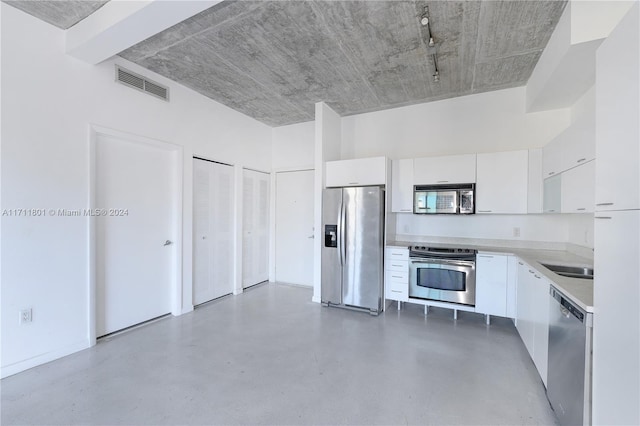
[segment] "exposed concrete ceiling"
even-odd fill
[[[314,119],[314,103],[325,101],[342,116],[525,85],[564,9],[567,0],[461,1],[242,1],[226,0],[120,53],[123,57],[271,126],[280,126]],[[49,12],[76,16],[88,4],[100,5],[105,2],[63,1],[48,1],[41,7]],[[433,82],[434,63],[426,41],[426,31],[419,21],[425,5],[429,6],[431,28],[436,44],[440,82]],[[31,1],[6,1],[26,8]]]
[[[346,115],[525,85],[565,6],[566,1],[316,1],[223,2],[121,53],[123,57],[191,88],[232,108],[273,126],[313,120],[315,102],[324,101],[342,115]],[[426,3],[429,7],[441,81],[433,82],[434,65],[425,43],[425,29],[418,20]]]
[[[4,2],[42,20],[62,29],[68,29],[91,14],[104,5],[108,1],[70,0],[47,1],[25,0],[1,0]]]

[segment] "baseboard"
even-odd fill
[[[88,339],[84,341],[64,348],[59,350],[45,353],[32,358],[14,363],[6,366],[2,366],[0,376],[2,379],[32,368],[58,359],[91,347],[89,340]]]

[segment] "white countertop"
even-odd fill
[[[423,245],[430,244],[442,247],[455,247],[475,249],[479,252],[489,252],[495,254],[515,255],[548,279],[554,287],[587,312],[593,312],[593,280],[566,277],[558,275],[543,266],[542,263],[551,264],[558,264],[572,266],[584,266],[593,267],[593,260],[564,250],[555,250],[513,247],[504,247],[493,245],[484,245],[480,239],[477,244],[449,244],[437,242],[431,243],[422,242],[388,241],[386,246],[405,247],[417,244]]]

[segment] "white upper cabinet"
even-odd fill
[[[562,138],[565,133],[562,133],[543,148],[543,156],[542,175],[543,179],[559,174],[562,170]]]
[[[414,163],[413,159],[392,160],[391,186],[392,190],[391,195],[392,212],[407,213],[411,213],[413,209]]]
[[[548,213],[561,213],[561,190],[563,174],[558,174],[545,179],[543,185],[544,190],[543,199],[543,212]]]
[[[358,186],[377,185],[386,185],[387,163],[387,157],[372,157],[359,159],[334,161],[326,162],[326,187],[333,187]]]
[[[528,150],[477,154],[476,206],[476,213],[526,214],[528,202]]]
[[[596,52],[596,153],[597,157],[596,172],[597,177],[595,195],[596,210],[623,210],[640,208],[640,138],[639,122],[640,110],[640,91],[639,84],[640,68],[638,51],[639,45],[637,31],[628,25],[621,30],[605,40]]]
[[[581,165],[596,158],[595,153],[595,110],[594,113],[581,118],[582,119],[572,124],[569,129],[569,136],[565,141],[564,152],[562,165],[563,170],[567,170],[574,167]]]
[[[594,193],[596,160],[592,160],[582,165],[563,172],[561,182],[561,213],[582,213],[594,211],[595,197]]]
[[[438,184],[459,183],[476,183],[476,154],[467,154],[465,155],[459,155],[418,158],[414,159],[414,183],[417,185]]]
[[[583,164],[595,158],[595,125],[593,116],[586,116],[573,123],[562,133],[558,136],[543,149],[543,177],[547,178],[575,167]]]

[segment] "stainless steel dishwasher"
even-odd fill
[[[591,366],[592,314],[586,312],[551,285],[550,292],[551,301],[550,309],[548,360],[547,395],[561,425],[591,425]]]

